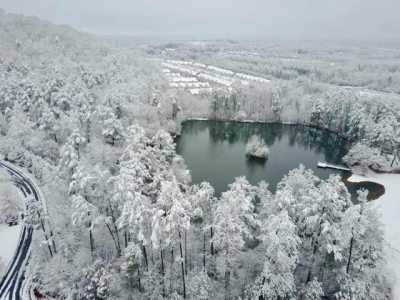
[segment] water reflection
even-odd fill
[[[246,123],[211,121],[186,121],[182,127],[182,134],[177,141],[177,152],[183,156],[192,174],[193,182],[209,181],[215,188],[218,193],[225,191],[236,176],[246,176],[253,185],[262,180],[268,181],[273,192],[277,184],[288,171],[302,164],[311,169],[320,177],[325,179],[331,174],[338,174],[345,178],[349,174],[340,171],[317,168],[317,161],[324,161],[335,164],[342,164],[342,158],[347,151],[348,147],[346,140],[337,135],[330,132],[309,127],[278,124]],[[260,135],[270,149],[270,154],[268,160],[252,160],[247,158],[245,154],[245,147],[248,140],[254,134]],[[355,195],[358,186],[345,181],[351,193]],[[361,187],[373,190],[374,186],[370,184],[366,184]]]

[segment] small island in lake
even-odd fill
[[[257,135],[252,135],[254,136],[251,136],[246,146],[246,155],[249,157],[263,159],[267,159],[269,154],[269,150],[266,144],[262,139],[261,137]]]

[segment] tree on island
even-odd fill
[[[254,136],[251,136],[246,146],[246,155],[250,157],[260,158],[265,159],[267,158],[269,154],[269,150],[267,146],[260,136],[256,135],[252,135]]]

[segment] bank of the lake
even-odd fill
[[[385,238],[386,244],[386,257],[389,267],[395,275],[394,292],[394,299],[396,300],[400,299],[400,199],[400,174],[379,174],[371,172],[365,176],[356,175],[352,175],[348,180],[352,182],[360,183],[365,182],[374,182],[383,185],[385,188],[385,193],[370,205],[376,205],[381,215],[381,219],[384,225]]]

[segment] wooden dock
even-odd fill
[[[327,168],[340,170],[345,171],[350,171],[352,170],[346,167],[332,164],[331,164],[324,162],[318,162],[317,166],[320,168]]]

